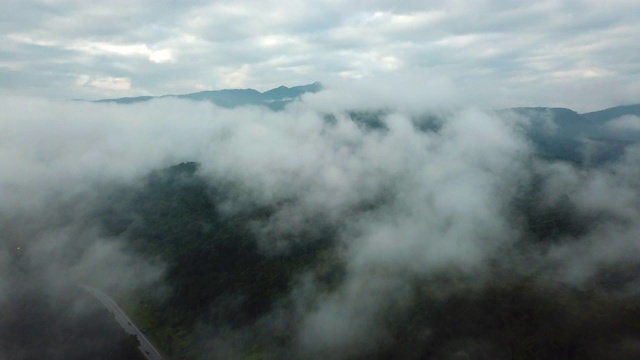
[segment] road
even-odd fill
[[[140,349],[145,356],[150,360],[161,360],[162,358],[158,351],[153,346],[138,328],[111,297],[99,290],[88,286],[81,285],[81,287],[96,297],[114,316],[118,322],[127,333],[136,335],[140,343]]]

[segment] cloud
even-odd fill
[[[636,131],[640,130],[640,117],[636,116],[629,115],[625,116],[609,121],[606,125],[616,130],[625,130]]]
[[[566,192],[564,199],[571,202],[575,216],[581,216],[591,223],[588,231],[580,235],[569,235],[549,248],[539,265],[544,268],[541,272],[559,281],[581,288],[601,285],[622,292],[637,292],[637,281],[633,280],[634,274],[633,268],[636,263],[634,259],[640,249],[632,239],[638,235],[638,224],[636,220],[638,205],[638,194],[627,185],[620,184],[620,180],[613,177],[603,178],[603,174],[593,173],[581,176],[569,185],[574,187],[575,192]],[[624,281],[616,285],[617,277],[630,275],[632,281]],[[620,187],[614,190],[609,187],[616,185]],[[586,199],[579,199],[582,195]],[[601,188],[606,185],[607,189]]]
[[[231,86],[247,86],[264,90],[284,84],[293,85],[339,77],[350,79],[374,78],[398,71],[429,71],[466,83],[465,87],[490,88],[501,94],[494,97],[491,106],[546,105],[571,107],[580,111],[634,101],[632,95],[639,85],[635,75],[639,67],[632,59],[638,25],[633,16],[638,6],[636,2],[617,1],[614,6],[593,2],[566,1],[561,3],[549,1],[527,4],[486,1],[470,4],[458,2],[431,2],[427,4],[398,4],[385,1],[368,2],[367,6],[344,1],[326,0],[310,6],[301,0],[283,4],[275,1],[238,3],[191,1],[181,3],[140,1],[130,5],[115,1],[97,5],[87,5],[75,2],[52,2],[32,1],[1,5],[2,14],[12,14],[2,22],[4,41],[0,50],[16,82],[3,88],[4,93],[36,95],[52,98],[92,98],[103,95],[87,87],[77,87],[73,79],[82,74],[94,78],[130,78],[133,86],[116,90],[118,96],[193,92],[202,82],[215,89]],[[42,86],[30,87],[29,78],[33,75],[50,78]],[[229,79],[229,74],[241,70],[243,80]]]
[[[477,105],[480,97],[474,97],[473,89],[461,89],[458,84],[447,77],[427,70],[415,71],[406,70],[374,78],[353,79],[347,80],[339,78],[333,78],[323,82],[325,89],[319,93],[305,95],[305,105],[322,109],[334,109],[338,111],[346,109],[369,110],[376,110],[388,107],[395,107],[411,113],[419,113],[428,110],[446,109],[458,106],[472,107]]]
[[[105,91],[106,94],[111,94],[109,91],[124,90],[131,88],[131,80],[128,78],[123,78],[111,77],[91,79],[87,76],[81,76],[77,81],[78,85],[93,87]]]
[[[138,288],[158,283],[164,267],[127,249],[127,238],[106,238],[92,218],[104,190],[117,186],[136,186],[149,171],[185,161],[200,161],[199,174],[211,184],[227,186],[219,211],[230,213],[273,205],[273,214],[252,223],[260,250],[267,256],[287,254],[293,247],[320,240],[302,235],[324,227],[334,229],[337,261],[344,265],[344,278],[332,288],[323,287],[313,269],[296,277],[290,294],[262,321],[290,321],[291,352],[317,357],[329,354],[339,357],[371,353],[390,339],[387,314],[402,314],[411,304],[417,281],[427,281],[440,274],[457,274],[480,288],[499,264],[514,274],[532,274],[577,287],[592,283],[603,270],[618,263],[635,264],[639,249],[635,243],[639,231],[638,150],[630,149],[622,162],[603,168],[583,168],[537,158],[516,121],[479,110],[487,101],[450,78],[427,71],[415,73],[408,70],[374,80],[347,81],[343,79],[328,82],[326,91],[310,94],[278,113],[255,107],[224,109],[205,103],[168,99],[124,106],[103,103],[55,102],[14,97],[0,99],[0,105],[5,111],[0,130],[0,224],[15,224],[2,230],[1,273],[10,268],[17,244],[23,244],[30,266],[48,275],[51,288],[59,288],[59,280],[95,283],[106,288]],[[585,220],[579,231],[541,238],[526,226],[527,211],[559,211],[569,206],[571,219]],[[376,116],[383,127],[352,120],[350,111],[367,111]],[[10,284],[0,277],[0,299],[10,291]],[[531,204],[520,207],[519,197],[529,191]],[[433,123],[421,124],[425,113],[434,117]]]
[[[173,56],[171,50],[169,49],[164,49],[160,50],[154,51],[149,54],[149,60],[155,63],[162,63],[173,60]]]

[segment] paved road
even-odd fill
[[[127,333],[136,335],[140,343],[140,349],[145,356],[150,360],[161,360],[162,358],[158,351],[150,343],[143,334],[111,297],[97,289],[82,285],[84,289],[93,295],[102,302],[105,307],[113,314],[118,322]]]

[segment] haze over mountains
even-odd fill
[[[132,101],[119,99],[100,102],[54,102],[22,98],[0,99],[9,113],[0,126],[0,275],[0,308],[22,310],[24,323],[6,315],[0,318],[0,358],[14,360],[32,353],[28,346],[37,342],[50,358],[73,358],[69,341],[91,350],[95,331],[82,332],[87,316],[98,311],[71,290],[79,283],[98,288],[116,298],[170,359],[354,359],[487,358],[496,359],[632,359],[640,356],[640,190],[637,105],[584,114],[557,108],[521,108],[480,111],[439,87],[431,93],[382,83],[364,88],[311,85],[260,92],[250,90],[209,92]],[[49,337],[59,327],[88,336]],[[45,333],[29,332],[44,319],[55,319]],[[125,353],[132,348],[130,339],[111,335]],[[28,344],[11,336],[32,333]]]
[[[640,141],[640,129],[639,124],[640,108],[638,104],[628,106],[620,106],[589,113],[579,114],[570,109],[537,107],[533,108],[516,108],[497,112],[502,115],[515,114],[529,120],[525,126],[528,136],[534,143],[541,154],[580,162],[602,163],[621,156],[627,146]]]
[[[263,105],[275,110],[281,110],[286,105],[292,101],[297,100],[305,93],[314,93],[320,91],[322,87],[319,81],[311,84],[291,87],[282,86],[263,92],[252,89],[230,89],[206,91],[180,95],[146,96],[99,100],[96,102],[110,102],[122,104],[128,104],[147,101],[154,99],[165,98],[174,98],[204,101],[208,101],[218,106],[229,108],[250,105]]]
[[[541,154],[579,162],[592,162],[597,163],[609,161],[614,158],[621,156],[626,146],[640,140],[640,104],[619,106],[581,114],[567,108],[533,107],[520,107],[495,111],[498,115],[508,117],[514,114],[527,120],[524,129]],[[320,81],[310,84],[291,87],[282,86],[263,92],[252,89],[230,89],[207,91],[177,95],[145,96],[97,100],[97,102],[124,104],[130,104],[165,98],[187,99],[197,101],[206,101],[225,108],[232,108],[244,106],[264,106],[273,110],[283,110],[285,106],[294,101],[300,101],[303,95],[317,93],[323,89]],[[369,124],[380,123],[375,114],[368,117]],[[384,110],[376,115],[384,115]],[[355,117],[361,116],[354,112]]]

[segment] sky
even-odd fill
[[[115,0],[96,2],[65,0],[0,1],[0,94],[57,99],[93,99],[128,96],[174,94],[228,88],[254,88],[262,91],[282,85],[293,86],[314,82],[355,81],[419,74],[419,82],[429,83],[435,77],[448,79],[462,92],[484,93],[487,106],[561,106],[583,111],[636,102],[640,89],[640,65],[637,54],[640,37],[640,0],[582,1],[541,1],[529,2],[494,0],[472,1],[348,1],[344,0],[292,1],[142,0],[133,1]]]

